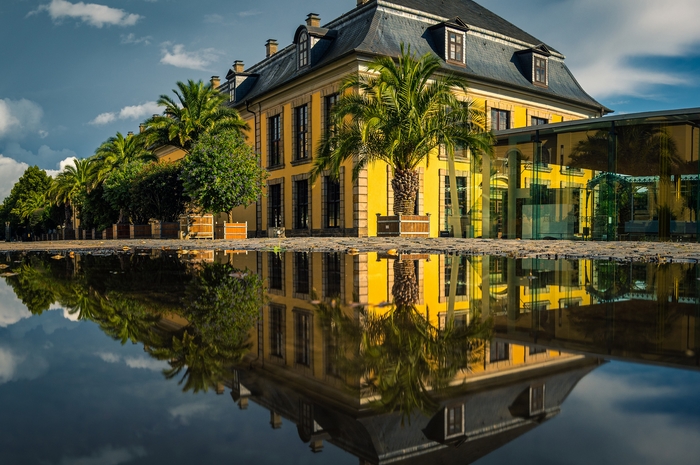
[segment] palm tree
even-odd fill
[[[71,217],[71,210],[76,208],[76,200],[82,191],[89,191],[93,184],[94,176],[94,160],[89,158],[87,159],[74,159],[74,165],[67,165],[62,172],[58,174],[49,191],[49,195],[56,205],[65,205],[65,214],[66,228],[71,224],[69,221]]]
[[[157,102],[159,106],[165,107],[163,115],[155,115],[146,121],[144,135],[148,146],[153,147],[165,145],[172,145],[189,151],[194,143],[201,134],[215,132],[223,130],[232,130],[242,135],[242,131],[248,127],[236,110],[225,105],[228,100],[227,96],[221,93],[210,84],[206,85],[201,81],[188,80],[187,84],[177,81],[177,89],[172,90],[177,97],[177,101],[166,95],[161,95]]]
[[[95,170],[95,183],[101,183],[112,170],[118,169],[131,162],[136,161],[148,162],[157,160],[157,157],[145,147],[143,137],[128,134],[125,138],[119,131],[115,136],[110,138],[101,144],[96,151],[94,156],[97,166]]]
[[[413,214],[419,186],[417,166],[424,161],[442,144],[451,156],[457,147],[470,149],[477,155],[492,152],[492,135],[485,131],[485,114],[472,100],[461,100],[455,95],[454,90],[467,92],[466,80],[453,75],[436,75],[440,67],[440,59],[431,53],[418,59],[402,46],[397,62],[388,57],[378,57],[368,65],[370,75],[351,75],[344,82],[341,91],[343,95],[333,109],[334,129],[325,136],[311,173],[314,179],[327,169],[337,177],[341,164],[350,159],[354,161],[353,179],[370,164],[380,160],[393,167],[394,214]],[[347,93],[351,89],[358,89],[360,92]]]

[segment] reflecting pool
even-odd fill
[[[696,463],[700,452],[700,265],[514,259],[480,256],[208,251],[189,253],[161,250],[132,250],[105,256],[32,254],[0,256],[0,453],[7,464],[312,463],[356,464],[415,463]]]

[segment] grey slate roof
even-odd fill
[[[563,56],[547,45],[554,55],[549,60],[549,85],[546,89],[530,83],[529,73],[521,69],[516,52],[540,45],[541,41],[526,33],[510,23],[470,0],[372,0],[323,26],[334,31],[338,34],[321,58],[311,66],[297,71],[296,64],[296,47],[293,43],[245,71],[258,76],[255,83],[244,96],[238,95],[234,105],[240,105],[318,69],[348,54],[399,56],[401,43],[410,44],[411,50],[420,55],[436,51],[433,33],[427,29],[440,22],[458,17],[470,27],[491,31],[494,35],[468,33],[466,43],[467,67],[443,63],[444,69],[462,75],[472,83],[481,82],[503,85],[528,92],[561,99],[591,108],[607,110],[583,90],[564,63]],[[420,17],[403,13],[404,8],[420,10],[428,14]],[[502,36],[510,37],[516,40],[506,41]]]

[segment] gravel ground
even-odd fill
[[[485,239],[430,238],[352,238],[304,237],[279,239],[215,240],[160,240],[156,239],[59,241],[27,242],[0,242],[0,252],[33,251],[90,253],[144,249],[201,250],[302,251],[343,251],[347,253],[374,252],[388,252],[392,254],[418,253],[423,254],[452,254],[505,256],[515,258],[568,259],[588,259],[611,260],[623,262],[635,261],[652,262],[677,262],[696,263],[700,261],[700,243],[650,242],[599,242]]]

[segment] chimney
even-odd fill
[[[235,60],[233,64],[233,71],[236,73],[243,73],[244,71],[244,65],[243,61],[239,60]]]
[[[320,27],[320,17],[315,13],[311,13],[307,15],[306,24],[307,26],[312,27]]]
[[[145,124],[141,123],[140,125],[139,123],[139,133],[143,133],[145,130]]]
[[[127,136],[127,138],[129,138],[133,136],[134,135],[133,131],[128,131]]]
[[[278,47],[278,42],[274,39],[268,39],[265,45],[266,47],[266,57],[268,58],[274,54],[277,53]]]
[[[358,7],[365,4],[369,2],[369,0],[357,0],[357,5]]]
[[[213,89],[214,89],[218,88],[220,84],[220,80],[219,76],[212,76],[210,80],[211,85]]]

